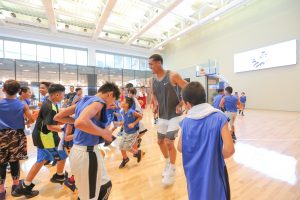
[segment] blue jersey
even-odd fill
[[[128,125],[136,121],[137,119],[134,115],[134,114],[136,111],[132,109],[130,109],[126,112],[126,114],[124,110],[121,111],[121,114],[124,120],[124,127],[125,133],[129,134],[133,134],[137,132],[139,128],[139,126],[137,123],[133,128],[129,128]]]
[[[12,129],[16,130],[19,129],[23,129],[25,128],[24,115],[24,105],[20,100],[16,99],[9,99],[5,98],[0,100],[0,130],[7,129]]]
[[[224,107],[226,111],[231,112],[237,112],[237,104],[238,100],[237,97],[236,97],[232,95],[227,95],[225,96],[224,97]]]
[[[103,104],[104,105],[101,111],[101,114],[100,119],[93,118],[92,121],[94,124],[101,128],[105,128],[108,120],[107,117],[106,110],[106,105],[103,99],[100,98],[96,96],[85,96],[81,101],[76,104],[75,115],[75,120],[79,117],[81,113],[86,107],[95,102],[98,102]],[[90,134],[85,132],[78,129],[75,129],[73,141],[74,144],[84,146],[94,146],[104,141],[101,137]]]
[[[222,99],[224,95],[220,94],[218,94],[214,97],[213,102],[213,107],[220,110],[221,109],[220,106],[221,99]]]
[[[196,119],[184,118],[180,124],[182,129],[182,153],[183,165],[187,181],[188,193],[189,200],[224,200],[228,199],[229,193],[229,187],[226,167],[222,153],[223,145],[221,134],[221,130],[227,121],[227,117],[221,112],[215,112],[204,118],[200,119]]]
[[[241,96],[240,99],[241,104],[242,103],[246,103],[247,98],[245,97],[247,96]]]

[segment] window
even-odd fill
[[[20,59],[20,44],[19,42],[11,41],[4,41],[4,48],[5,58],[18,59]]]
[[[101,53],[96,53],[96,66],[99,67],[105,67],[105,54]]]
[[[15,79],[15,64],[13,60],[5,59],[0,59],[0,81],[4,81],[3,82],[9,79]]]
[[[21,59],[26,60],[31,60],[36,61],[36,46],[35,44],[25,43],[21,43]]]
[[[56,63],[63,63],[64,54],[63,53],[63,48],[55,47],[51,47],[51,62]]]
[[[87,64],[87,58],[88,60],[87,55],[87,51],[85,51],[77,50],[76,53],[76,59],[77,59],[76,61],[77,65],[82,65],[87,66],[88,62]]]
[[[56,83],[60,82],[59,81],[59,64],[51,63],[42,63],[41,61],[40,66],[40,82],[44,81],[48,81]]]
[[[131,57],[124,56],[124,69],[131,69]]]
[[[73,86],[77,85],[77,66],[75,65],[65,65],[65,64],[60,66],[60,77],[62,77],[60,81],[62,85],[73,85]]]
[[[114,68],[114,55],[110,54],[106,54],[105,56],[106,64],[105,66],[109,68]]]
[[[50,47],[48,46],[41,45],[37,45],[37,60],[39,61],[50,62]]]
[[[139,62],[139,69],[142,70],[146,70],[147,68],[147,60],[145,59],[140,59]]]
[[[137,58],[132,58],[132,69],[138,70],[139,68],[139,59]]]
[[[123,69],[123,56],[117,55],[114,56],[115,64],[115,68],[119,68]]]
[[[0,58],[3,58],[4,57],[3,52],[3,40],[0,40]]]
[[[64,63],[71,64],[76,64],[76,50],[72,49],[64,49]]]
[[[24,82],[30,85],[32,84],[30,83],[38,82],[38,64],[37,62],[27,61],[16,61],[16,80],[20,81],[21,83]]]

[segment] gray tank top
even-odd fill
[[[159,118],[165,119],[168,120],[175,117],[180,116],[180,114],[176,114],[176,107],[179,103],[180,102],[178,86],[173,86],[170,81],[170,71],[167,71],[165,77],[160,81],[153,77],[152,82],[152,86],[153,92],[157,99],[159,107]]]

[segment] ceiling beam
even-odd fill
[[[45,8],[48,20],[48,27],[50,30],[50,31],[54,33],[57,32],[56,25],[56,20],[54,11],[53,4],[52,0],[43,0],[43,4]]]
[[[166,40],[158,44],[153,48],[150,50],[154,51],[158,49],[160,47],[177,38],[191,32],[200,27],[214,20],[215,17],[219,17],[224,15],[236,9],[241,7],[241,6],[245,5],[251,1],[253,0],[233,0],[233,1],[223,7],[222,7],[216,11],[213,12],[207,16],[203,18],[196,23],[195,23],[187,28],[177,33],[170,37]]]
[[[101,16],[99,17],[94,34],[93,33],[92,39],[95,40],[99,37],[99,35],[102,31],[105,24],[115,5],[117,1],[118,0],[108,0],[108,1],[105,6],[104,9],[104,10]]]
[[[180,4],[184,0],[176,0],[173,2],[167,7],[158,15],[151,20],[144,26],[142,27],[140,31],[131,36],[129,40],[128,40],[126,44],[130,44],[136,40],[136,39],[147,31],[157,23],[164,17],[172,10]]]

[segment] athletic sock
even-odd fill
[[[64,175],[64,173],[57,173],[59,172],[55,173],[60,176]]]
[[[26,181],[24,181],[25,186],[30,186],[32,182]]]

